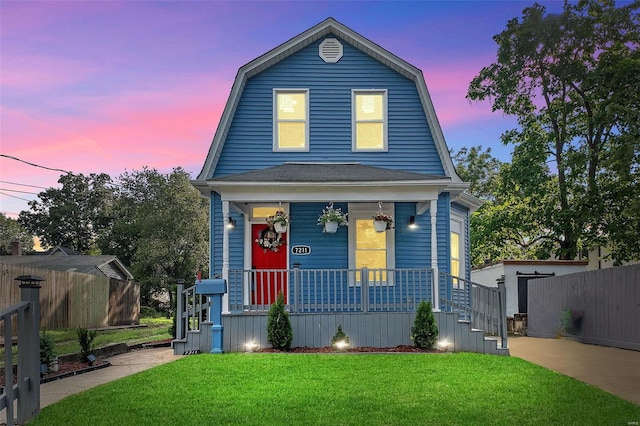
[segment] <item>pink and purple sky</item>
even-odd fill
[[[80,173],[106,173],[115,178],[126,170],[138,170],[146,166],[166,172],[180,165],[194,177],[200,172],[238,68],[330,16],[422,70],[448,144],[453,150],[475,145],[492,148],[499,159],[508,161],[510,150],[499,142],[500,133],[515,126],[515,119],[491,112],[490,103],[471,103],[464,98],[469,82],[484,67],[495,59],[496,47],[492,37],[502,31],[509,19],[521,16],[521,11],[535,1],[436,1],[406,2],[162,1],[0,1],[0,155],[0,212],[14,218],[46,187],[58,187],[59,172],[32,166],[5,156],[14,157],[46,167]],[[562,1],[539,1],[554,13],[562,9]]]

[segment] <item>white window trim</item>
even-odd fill
[[[379,207],[377,203],[349,203],[348,208],[349,220],[362,219],[370,218],[373,224],[373,218]],[[393,228],[385,231],[387,254],[387,270],[395,270],[395,229]],[[348,233],[349,257],[349,270],[355,270],[356,230],[356,226],[349,226]],[[395,217],[395,203],[384,203],[384,212]],[[387,281],[380,285],[392,286],[394,283],[392,272],[387,277]],[[349,286],[360,286],[360,282],[355,280],[355,276],[350,279]]]
[[[387,89],[352,89],[352,152],[388,152],[388,93]],[[383,94],[383,116],[382,120],[383,126],[383,148],[378,149],[368,148],[365,149],[357,147],[356,116],[356,94]]]
[[[310,114],[309,109],[309,89],[301,88],[274,88],[273,91],[272,101],[273,105],[272,115],[273,129],[273,152],[308,152],[310,144],[309,137],[309,118]],[[281,148],[279,145],[277,104],[277,95],[285,93],[305,93],[305,111],[306,115],[304,120],[305,124],[305,147],[301,148]],[[299,122],[301,120],[284,120],[282,121]]]
[[[466,221],[463,215],[452,211],[450,219],[450,235],[454,230],[454,226],[459,229],[459,273],[458,277],[466,280]],[[453,283],[453,288],[456,289],[463,287],[458,283]],[[450,261],[449,270],[451,267],[451,263],[450,246],[449,249],[449,263]],[[451,244],[451,238],[449,235],[449,247]],[[450,274],[452,276],[451,271]]]

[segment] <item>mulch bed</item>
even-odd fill
[[[330,346],[318,348],[302,347],[296,347],[286,351],[282,351],[272,348],[265,348],[259,349],[253,352],[266,353],[278,353],[282,352],[291,353],[444,353],[445,351],[436,349],[428,350],[423,350],[415,346],[407,345],[400,345],[395,347],[358,347],[350,348],[346,350],[338,351],[334,347]]]
[[[45,374],[41,378],[40,382],[43,383],[83,373],[110,366],[108,361],[102,359],[98,359],[91,365],[87,364],[86,362],[68,361],[59,362],[58,371]],[[5,370],[3,367],[0,371],[0,387],[5,387]],[[17,374],[14,374],[14,384],[17,383]]]

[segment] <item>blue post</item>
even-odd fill
[[[222,314],[222,297],[226,292],[226,280],[222,279],[205,279],[196,283],[196,294],[203,294],[209,297],[211,302],[209,313],[209,319],[212,324],[211,328],[212,338],[212,347],[210,353],[214,353],[218,354],[223,353],[223,337]]]

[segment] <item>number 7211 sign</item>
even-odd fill
[[[291,247],[291,253],[294,255],[307,255],[311,253],[311,248],[310,246],[302,245],[296,245]]]

